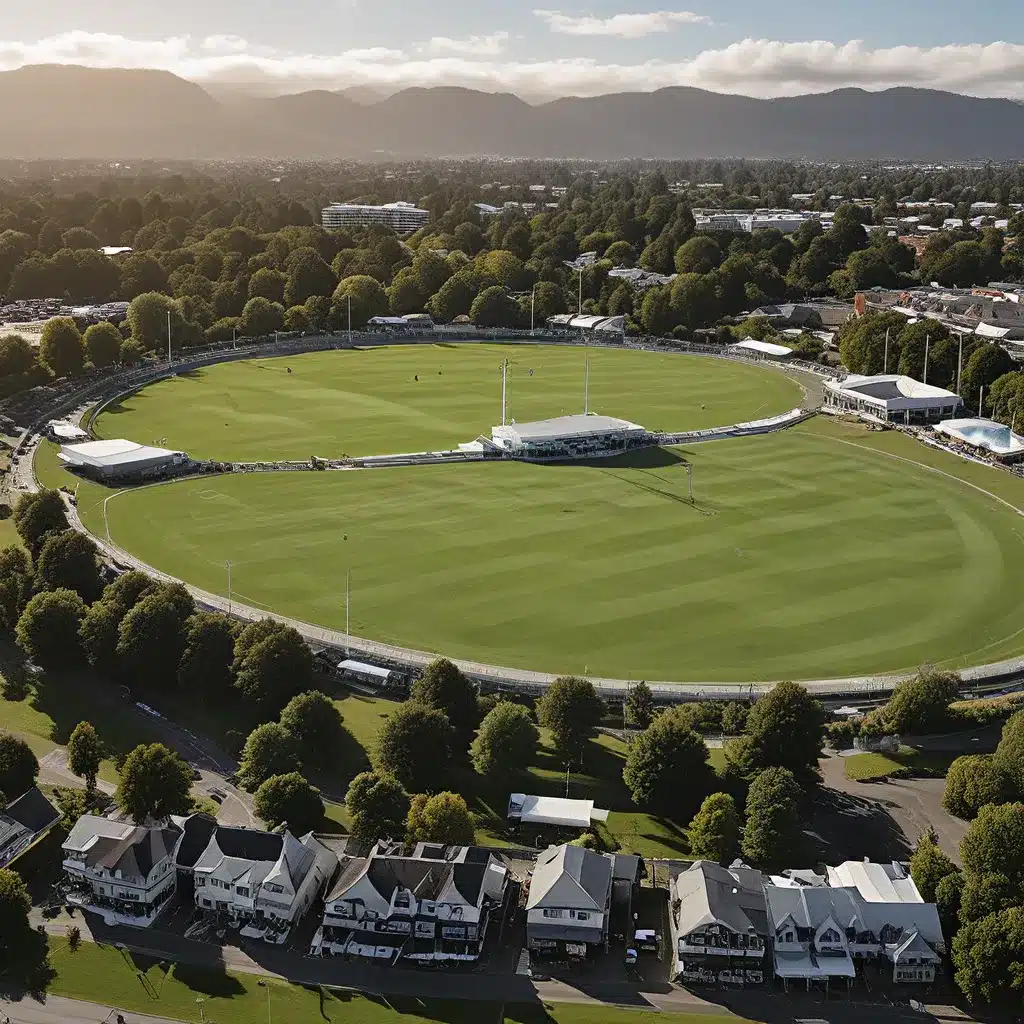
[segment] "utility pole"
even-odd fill
[[[957,393],[959,395],[961,383],[962,359],[963,335],[959,333],[959,339],[958,362],[956,382],[956,389]]]
[[[535,326],[535,302],[536,284],[534,284],[531,294],[531,336],[534,336]]]
[[[506,408],[507,386],[507,371],[509,362],[507,358],[502,362],[502,379],[501,402],[501,425],[506,426]]]
[[[927,385],[928,367],[928,360],[930,336],[926,334],[925,352],[924,359],[924,366],[923,383]]]
[[[589,409],[589,352],[586,357],[585,366],[585,392],[584,415],[588,415]]]

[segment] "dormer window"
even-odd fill
[[[394,902],[395,908],[404,908],[406,909],[410,907],[410,897],[407,891],[401,890],[395,894]]]

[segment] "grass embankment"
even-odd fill
[[[230,559],[235,598],[319,624],[343,628],[346,620],[344,578],[352,571],[352,631],[374,639],[489,663],[556,672],[624,678],[736,681],[781,678],[809,679],[908,670],[926,662],[952,668],[1004,658],[1024,650],[1016,600],[1024,559],[1019,514],[959,480],[976,477],[1024,506],[1024,481],[929,450],[901,435],[819,420],[774,435],[696,445],[682,453],[692,465],[696,507],[688,502],[686,467],[678,453],[649,451],[629,460],[555,466],[499,463],[417,467],[378,473],[261,474],[194,480],[119,494],[107,507],[115,541],[151,563],[216,592],[226,591],[225,559]],[[885,455],[898,452],[901,458],[940,463],[949,477]],[[79,498],[88,522],[93,495]]]
[[[922,751],[902,744],[898,751],[893,753],[867,752],[844,757],[844,770],[847,778],[854,781],[872,781],[887,778],[902,778],[916,776],[944,776],[953,760],[967,752],[977,753],[981,750],[963,751]]]
[[[350,1024],[416,1024],[430,1021],[451,1024],[654,1024],[743,1024],[742,1018],[720,1014],[647,1013],[602,1006],[552,1003],[513,1004],[376,996],[258,978],[254,975],[156,962],[151,958],[85,942],[73,953],[63,940],[51,940],[51,964],[56,974],[48,988],[49,993],[109,1005],[124,1010],[191,1022],[207,1021],[211,1024],[249,1024],[266,1019],[294,1024],[322,1024],[325,1020]]]

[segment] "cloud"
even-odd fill
[[[71,32],[35,42],[0,41],[0,69],[35,63],[75,63],[98,67],[163,68],[195,81],[250,84],[277,91],[365,86],[391,91],[410,86],[457,85],[491,91],[510,91],[529,98],[601,94],[626,90],[647,91],[670,86],[696,86],[722,92],[772,97],[854,86],[873,89],[904,85],[947,89],[976,95],[1024,97],[1024,45],[1002,42],[934,47],[868,48],[863,42],[788,42],[746,39],[721,49],[708,49],[687,60],[610,63],[583,56],[548,60],[517,60],[480,49],[505,45],[505,40],[479,36],[473,52],[465,48],[472,40],[433,41],[412,53],[385,47],[349,50],[334,54],[300,54],[258,47],[236,37],[214,36],[204,39],[180,36],[159,40],[131,39],[117,35]]]
[[[607,18],[600,18],[589,16],[573,17],[554,10],[536,9],[533,13],[546,22],[551,31],[562,34],[578,36],[601,36],[634,39],[657,33],[664,33],[681,24],[712,24],[712,18],[687,11],[661,11],[633,14],[617,14]]]
[[[462,40],[448,37],[433,37],[422,45],[421,49],[428,54],[449,54],[463,56],[498,56],[504,51],[506,42],[509,38],[509,32],[500,31],[486,36],[474,35]]]

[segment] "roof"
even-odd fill
[[[110,467],[131,465],[137,463],[172,457],[183,453],[161,448],[142,445],[125,439],[112,439],[61,446],[61,456],[65,461]]]
[[[935,431],[998,455],[1010,455],[1024,451],[1024,437],[1013,433],[1010,427],[991,420],[975,418],[963,418],[944,421],[935,426]]]
[[[224,868],[233,878],[238,878],[250,873],[250,882],[255,884],[262,881],[281,855],[284,839],[283,834],[265,832],[261,830],[227,826],[218,826],[211,836],[205,848],[195,863],[195,870],[208,872]],[[261,867],[255,876],[251,873],[255,866]]]
[[[624,316],[611,317],[592,314],[558,314],[548,318],[547,323],[551,325],[601,332],[606,331],[620,333],[624,331]]]
[[[506,437],[521,443],[551,440],[562,438],[584,437],[610,433],[625,433],[642,432],[645,428],[632,422],[607,416],[576,414],[537,421],[493,427],[492,433],[501,432],[498,436]]]
[[[604,913],[611,885],[612,861],[610,857],[580,847],[564,844],[544,850],[538,858],[531,883],[527,909],[550,907],[590,910]]]
[[[880,404],[899,403],[909,400],[917,400],[916,404],[926,403],[930,400],[937,400],[947,405],[950,399],[959,403],[959,396],[953,392],[933,385],[923,383],[905,375],[883,375],[866,376],[862,375],[852,375],[841,381],[825,381],[825,387],[832,391],[851,394],[858,397],[874,400]]]
[[[76,823],[63,845],[63,850],[85,854],[86,863],[112,871],[120,871],[124,877],[146,878],[154,865],[172,854],[182,831],[178,826],[172,823],[154,827],[137,826],[130,823],[113,821],[93,815],[84,815]]]
[[[589,828],[593,820],[607,820],[609,811],[595,808],[593,800],[585,800],[529,795],[515,793],[510,796],[506,817],[515,818],[528,824],[550,824],[576,828]]]
[[[374,665],[351,659],[345,659],[338,664],[338,670],[362,674],[387,680],[392,674],[390,670]]]
[[[729,346],[731,348],[752,351],[771,356],[785,358],[792,356],[792,351],[790,347],[757,340],[752,338],[748,338]]]
[[[210,839],[218,827],[216,820],[208,815],[200,814],[194,814],[185,819],[183,826],[183,834],[176,853],[176,865],[180,868],[192,868],[209,844]]]
[[[831,887],[855,887],[865,901],[877,903],[901,902],[906,903],[923,903],[922,898],[913,880],[900,863],[883,864],[866,861],[847,861],[836,867],[827,867],[828,882]]]
[[[69,441],[79,440],[84,438],[88,438],[88,433],[80,427],[70,422],[62,420],[51,420],[48,424],[48,429],[55,437]]]
[[[731,870],[709,861],[698,861],[677,876],[674,883],[676,897],[680,902],[677,921],[679,933],[685,934],[702,925],[720,922],[738,934],[756,934],[767,937],[769,930],[763,887],[766,880],[760,872],[752,869]]]
[[[60,818],[60,813],[37,787],[34,786],[7,805],[3,812],[3,817],[12,820],[31,833],[37,833],[51,825]]]
[[[62,845],[65,850],[76,852],[85,852],[100,838],[122,840],[134,830],[135,826],[130,823],[113,820],[94,815],[82,815],[75,824]]]

